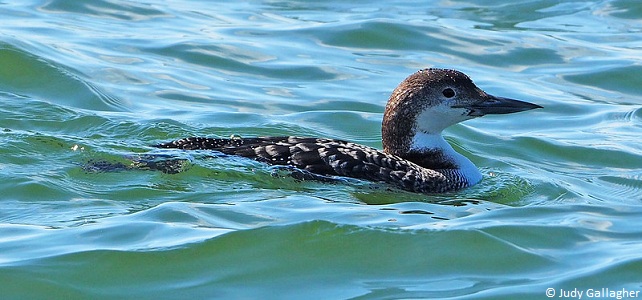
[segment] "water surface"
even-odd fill
[[[233,298],[384,299],[413,298],[488,299],[543,299],[549,287],[556,293],[578,289],[642,290],[642,146],[642,67],[640,63],[642,10],[636,1],[529,1],[510,4],[499,1],[434,1],[423,4],[400,1],[350,2],[270,1],[230,2],[190,1],[40,1],[0,2],[0,191],[0,293],[3,299],[136,299]],[[545,109],[510,115],[484,117],[451,127],[444,133],[455,149],[471,159],[485,173],[481,185],[445,195],[419,195],[357,180],[333,185],[272,176],[274,169],[241,158],[209,159],[207,153],[179,154],[190,162],[179,175],[148,171],[88,172],[82,165],[96,160],[130,163],[129,157],[156,151],[150,145],[191,135],[217,137],[279,135],[319,136],[344,139],[380,148],[382,110],[393,88],[409,74],[426,67],[456,68],[464,72],[489,93],[541,104]]]

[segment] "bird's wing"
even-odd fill
[[[161,148],[174,148],[188,150],[212,150],[221,152],[225,154],[241,156],[274,165],[290,165],[316,174],[327,175],[336,175],[390,183],[403,189],[418,192],[443,192],[442,187],[447,186],[447,178],[439,172],[421,167],[409,161],[373,148],[340,140],[331,139],[290,137],[279,137],[235,138],[228,139],[192,137],[162,144],[155,146]]]

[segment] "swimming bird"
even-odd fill
[[[370,147],[338,139],[285,136],[277,137],[223,138],[192,137],[155,145],[160,148],[174,148],[188,150],[211,150],[249,158],[272,165],[290,166],[315,174],[327,176],[342,176],[387,183],[407,191],[422,193],[439,193],[461,189],[477,184],[482,178],[482,174],[470,160],[455,151],[442,135],[444,129],[457,123],[490,114],[506,114],[541,108],[539,105],[517,100],[490,95],[478,88],[468,76],[457,70],[430,68],[418,71],[402,81],[392,93],[385,108],[382,124],[382,137],[383,151]]]

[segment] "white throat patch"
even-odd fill
[[[457,167],[457,169],[462,176],[468,181],[468,185],[473,185],[481,181],[482,175],[476,166],[467,158],[454,150],[450,144],[444,139],[440,132],[437,134],[431,134],[419,132],[412,138],[411,150],[415,150],[420,152],[429,151],[440,151],[443,157]]]
[[[426,109],[417,115],[416,121],[417,125],[417,130],[422,132],[434,134],[440,134],[446,128],[450,126],[469,119],[472,119],[473,117],[468,116],[469,110],[462,108],[452,108],[450,104],[441,103],[441,104]]]

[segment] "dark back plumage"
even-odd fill
[[[173,148],[187,150],[211,150],[230,155],[242,156],[273,165],[283,165],[292,166],[312,173],[324,175],[335,175],[390,183],[402,189],[423,193],[442,192],[450,189],[446,177],[439,172],[421,167],[411,162],[373,148],[341,140],[318,138],[306,138],[286,136],[282,137],[232,138],[228,139],[193,137],[156,145],[160,148]]]

